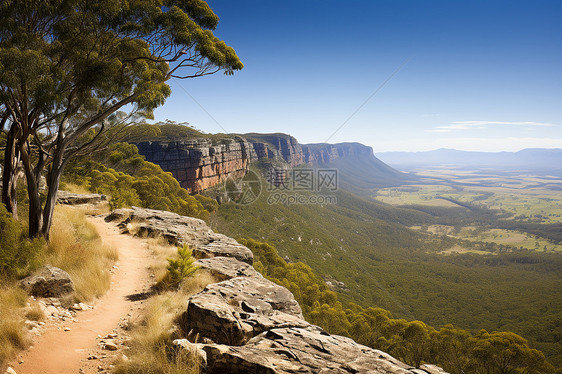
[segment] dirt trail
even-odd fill
[[[99,351],[97,335],[104,336],[118,328],[120,321],[131,315],[135,315],[141,307],[142,301],[134,297],[130,300],[129,296],[141,293],[148,290],[150,282],[149,272],[147,267],[151,262],[151,257],[145,240],[121,234],[113,224],[108,224],[100,217],[87,218],[96,227],[104,243],[114,247],[118,250],[119,258],[112,276],[111,288],[104,296],[95,303],[95,308],[90,310],[78,312],[74,321],[63,325],[71,330],[65,332],[61,326],[52,326],[42,335],[36,338],[31,349],[21,354],[19,360],[22,364],[15,363],[11,365],[18,374],[35,374],[98,373],[99,360],[88,360],[89,355]]]

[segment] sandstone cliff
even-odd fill
[[[249,133],[241,136],[235,135],[230,138],[222,138],[217,144],[213,144],[210,139],[203,138],[191,140],[141,142],[136,144],[140,154],[144,155],[147,161],[155,163],[161,166],[163,170],[171,172],[183,188],[187,189],[191,193],[197,193],[221,183],[230,177],[237,179],[244,176],[252,162],[265,159],[290,168],[305,164],[316,166],[329,166],[341,159],[355,160],[351,162],[368,172],[373,172],[371,164],[376,165],[376,172],[382,172],[381,179],[388,180],[388,175],[392,175],[397,181],[401,177],[400,173],[384,164],[374,156],[372,148],[358,143],[320,144],[301,145],[294,137],[284,134],[265,134]]]
[[[330,334],[319,327],[310,324],[303,319],[300,307],[289,290],[264,278],[251,266],[253,259],[251,251],[230,238],[214,232],[201,220],[161,211],[133,208],[114,211],[105,220],[119,222],[124,229],[129,222],[134,221],[139,229],[136,235],[163,236],[173,243],[190,245],[201,269],[209,272],[219,281],[187,299],[185,311],[176,323],[187,339],[176,339],[174,344],[200,356],[205,364],[207,373],[329,373],[446,374],[443,370],[432,365],[423,365],[418,369],[409,366],[381,351],[357,344],[351,339]],[[195,343],[196,339],[205,343]]]

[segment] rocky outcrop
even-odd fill
[[[251,267],[252,259],[249,249],[228,238],[209,229],[203,221],[162,211],[135,208],[115,211],[107,217],[107,221],[116,221],[124,228],[134,224],[144,234],[153,236],[162,235],[174,243],[186,243],[192,245],[199,266],[214,275],[219,282],[210,285],[187,300],[187,307],[176,323],[188,339],[176,339],[173,344],[180,349],[184,349],[206,368],[206,373],[362,373],[409,374],[447,374],[439,368],[428,364],[417,370],[397,360],[385,353],[359,344],[348,338],[329,334],[319,327],[310,324],[303,319],[300,307],[289,290],[266,279]],[[217,248],[201,250],[213,243]]]
[[[326,164],[334,161],[340,158],[351,157],[362,157],[367,158],[373,156],[373,150],[372,148],[359,143],[341,143],[335,144],[319,143],[317,144],[308,144],[303,146],[306,162],[312,164]]]
[[[158,164],[163,170],[171,172],[183,188],[187,189],[191,193],[196,193],[220,183],[230,177],[237,179],[243,177],[248,169],[251,157],[252,145],[240,138],[222,140],[221,144],[213,145],[209,139],[201,139],[172,142],[144,142],[136,144],[140,154],[144,155],[146,160]]]
[[[260,276],[258,277],[239,277],[208,286],[204,291],[195,295],[189,299],[187,309],[179,320],[179,326],[189,338],[198,336],[216,343],[237,346],[243,345],[253,337],[261,333],[275,328],[288,327],[305,327],[310,325],[303,320],[300,307],[292,295],[287,289]]]
[[[187,189],[191,193],[196,193],[219,184],[229,178],[239,179],[243,177],[247,171],[250,163],[262,159],[268,159],[282,161],[292,167],[305,163],[304,155],[301,146],[295,138],[284,134],[247,134],[249,141],[245,137],[237,136],[221,139],[218,144],[213,144],[211,140],[205,138],[172,142],[153,141],[136,143],[140,154],[144,155],[147,161],[158,164],[163,170],[171,172],[183,188]]]
[[[39,272],[20,281],[20,286],[33,296],[49,298],[50,297],[60,297],[74,292],[74,286],[69,274],[62,269],[48,265],[45,265]]]
[[[254,267],[245,262],[243,262],[227,257],[215,257],[211,258],[200,259],[196,263],[196,265],[210,273],[216,280],[222,281],[237,277],[258,277],[262,276],[254,269]]]
[[[253,255],[251,251],[231,238],[215,232],[208,227],[204,221],[196,218],[182,216],[170,212],[132,207],[132,209],[117,209],[104,219],[108,222],[118,222],[123,230],[130,231],[138,236],[157,237],[162,237],[172,244],[180,246],[186,244],[192,248],[194,256],[198,258],[230,257],[251,265],[253,261]]]
[[[72,193],[65,191],[59,190],[57,194],[57,204],[73,205],[94,204],[98,204],[107,201],[107,196],[100,194],[82,194]]]
[[[201,345],[201,349],[205,351],[210,373],[287,373],[329,373],[414,374],[447,374],[439,368],[429,366],[419,369],[413,368],[395,359],[386,353],[357,344],[351,339],[326,333],[314,326],[304,328],[282,328],[269,330],[255,337],[241,347],[212,344]]]

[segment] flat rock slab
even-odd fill
[[[225,345],[209,344],[202,346],[207,355],[207,372],[212,374],[225,372],[234,373],[317,373],[322,374],[333,373],[408,374],[441,374],[445,372],[415,369],[395,359],[386,353],[355,343],[352,339],[328,334],[317,327],[312,326],[307,328],[283,328],[270,330],[255,337],[243,346],[235,347]]]
[[[20,281],[20,286],[33,296],[42,297],[60,297],[74,292],[74,286],[69,274],[62,269],[48,265],[46,265],[35,274],[25,278]]]
[[[94,204],[98,204],[107,201],[107,196],[100,194],[82,194],[72,193],[64,191],[59,190],[57,194],[57,203],[61,204],[72,205]]]
[[[211,258],[204,258],[198,260],[194,263],[202,269],[206,270],[214,276],[219,282],[239,277],[262,278],[262,275],[258,272],[250,265],[246,263],[232,258],[222,257],[215,257]]]
[[[263,332],[274,328],[295,326],[304,327],[311,325],[303,319],[301,309],[290,291],[262,277],[240,277],[207,286],[203,291],[189,298],[187,309],[180,318],[179,323],[182,330],[189,336],[197,336],[208,339],[216,343],[233,345],[237,346],[246,343],[250,338]]]
[[[171,212],[134,207],[130,209],[117,209],[106,217],[106,222],[118,222],[122,228],[126,228],[129,223],[136,225],[136,236],[163,237],[171,244],[180,246],[185,244],[191,247],[195,258],[230,257],[249,264],[253,264],[253,253],[246,247],[241,245],[235,240],[222,234],[216,233],[202,220],[191,217],[181,216]]]

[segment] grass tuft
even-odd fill
[[[27,296],[25,292],[19,288],[12,285],[0,284],[0,367],[9,359],[10,359],[17,350],[27,348],[30,342],[23,324],[25,320],[24,311],[25,304],[27,300]]]
[[[45,320],[46,316],[44,311],[39,305],[37,302],[33,301],[34,302],[31,302],[29,307],[26,309],[25,313],[25,317],[27,320],[36,321],[41,321]]]

